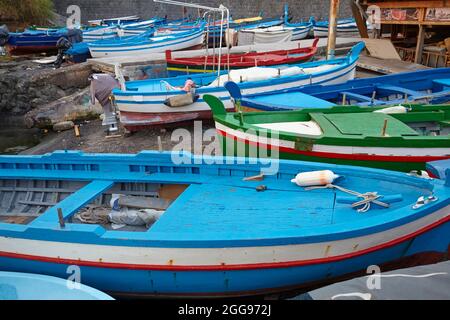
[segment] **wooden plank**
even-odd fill
[[[48,210],[32,223],[49,222],[58,222],[58,209],[62,210],[64,219],[69,217],[75,213],[87,204],[93,201],[101,194],[108,190],[114,185],[114,181],[102,180],[94,180],[82,188],[77,191],[73,193],[62,201],[58,203],[58,207],[54,206]]]
[[[42,214],[37,213],[33,213],[27,212],[29,213],[17,212],[13,213],[9,212],[10,213],[0,212],[0,217],[34,217],[38,217]]]
[[[22,200],[17,202],[20,204],[26,205],[39,206],[46,206],[48,207],[56,205],[57,203],[46,202],[42,201],[32,201]]]
[[[420,64],[422,61],[422,57],[424,45],[425,33],[425,27],[421,26],[419,26],[419,31],[417,39],[417,44],[415,54],[415,61],[413,62]]]
[[[348,0],[350,3],[351,9],[357,25],[361,38],[369,38],[366,21],[361,14],[359,8],[356,4],[354,0]]]
[[[160,198],[161,198],[169,200],[174,200],[180,196],[189,186],[190,185],[165,185],[160,188],[159,192]]]
[[[359,61],[358,59],[357,66],[360,68],[377,72],[383,74],[391,74],[396,73],[413,71],[427,69],[431,69],[425,66],[408,62],[395,60],[391,60],[379,59],[372,57],[364,56],[360,56]]]
[[[12,216],[10,217],[2,218],[2,220],[0,221],[10,224],[20,224],[24,225],[29,223],[34,217],[29,216],[23,217],[16,216]]]
[[[362,39],[365,43],[367,49],[372,57],[383,59],[401,60],[401,58],[391,41],[386,39]]]
[[[384,2],[380,1],[367,1],[367,0],[362,3],[365,5],[375,5],[381,8],[433,8],[437,8],[450,7],[450,3],[446,1],[441,0],[427,1],[388,1]]]
[[[58,193],[71,193],[76,191],[76,189],[56,188],[38,188],[32,187],[34,188],[20,187],[14,187],[16,188],[10,187],[0,187],[0,192],[14,192],[12,191],[21,192],[37,192]]]

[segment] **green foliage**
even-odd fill
[[[13,21],[21,23],[36,24],[46,24],[48,19],[52,17],[53,4],[53,0],[0,0],[0,20]]]

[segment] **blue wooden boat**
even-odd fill
[[[315,21],[314,17],[310,17],[309,21],[305,23],[305,22],[301,21],[303,22],[293,23],[289,22],[289,8],[288,4],[285,4],[284,17],[284,23],[283,25],[285,30],[292,30],[292,41],[300,40],[305,38],[309,36],[313,30],[314,24],[315,26]]]
[[[121,124],[131,131],[135,131],[147,126],[152,126],[201,119],[211,119],[211,112],[209,106],[202,98],[204,94],[213,94],[222,99],[227,109],[234,109],[234,106],[224,85],[227,81],[233,80],[239,82],[239,86],[245,94],[269,92],[316,83],[337,83],[346,81],[354,78],[356,64],[365,43],[361,42],[354,46],[347,56],[331,60],[319,61],[296,64],[247,68],[228,71],[221,71],[221,75],[210,73],[182,76],[168,78],[126,82],[126,90],[114,90],[113,92],[120,114]],[[167,100],[187,94],[182,89],[189,77],[196,83],[196,94],[198,98],[180,106],[172,107],[167,104]]]
[[[116,25],[121,24],[131,23],[135,23],[141,21],[141,17],[134,15],[130,16],[120,17],[114,18],[100,19],[88,21],[89,25],[94,26]]]
[[[442,104],[450,101],[450,68],[438,68],[376,77],[351,80],[345,83],[329,85],[316,85],[304,86],[267,93],[257,93],[249,95],[242,95],[237,84],[229,83],[225,85],[234,100],[240,100],[242,106],[251,111],[259,111],[296,110],[304,108],[327,108],[339,105],[372,106],[378,106],[408,103],[435,104]]]
[[[147,28],[141,33],[138,32],[134,33],[129,33],[132,35],[127,35],[119,37],[117,35],[112,38],[108,38],[101,40],[97,40],[90,42],[84,41],[80,43],[76,43],[71,46],[65,53],[66,58],[70,61],[74,63],[78,63],[85,62],[87,59],[92,58],[89,47],[91,45],[103,45],[114,44],[119,41],[124,44],[127,43],[135,43],[139,41],[144,41],[153,36],[156,30],[152,28]]]
[[[348,18],[344,19],[338,19],[337,21],[336,32],[337,36],[344,37],[349,37],[354,36],[359,34],[359,31],[356,22],[354,18]],[[326,21],[321,21],[315,22],[313,29],[314,31],[314,37],[328,37],[329,27],[329,20],[324,20]],[[367,27],[371,30],[371,25],[367,22]]]
[[[102,40],[113,39],[120,37],[131,36],[139,35],[145,33],[150,29],[158,28],[159,27],[167,22],[165,18],[155,17],[148,20],[141,20],[129,22],[130,21],[125,21],[114,23],[110,22],[83,28],[83,38],[85,42],[93,42]]]
[[[82,41],[81,36],[74,36],[78,32],[75,30],[71,30],[64,28],[62,29],[34,30],[27,29],[23,32],[9,33],[8,41],[6,45],[7,50],[12,54],[34,53],[43,52],[57,51],[57,42],[62,38],[68,39],[74,43]]]
[[[73,282],[68,282],[68,280],[44,275],[26,273],[6,272],[0,272],[0,300],[114,300],[113,298],[102,292],[82,284],[77,284]]]
[[[450,178],[443,180],[426,179],[402,173],[365,168],[291,161],[198,157],[185,153],[144,152],[136,155],[84,154],[79,152],[63,151],[39,156],[0,156],[0,270],[37,273],[66,278],[68,266],[80,266],[81,282],[113,295],[124,296],[241,296],[278,292],[325,281],[365,269],[371,265],[381,265],[408,259],[442,258],[446,255],[450,242]],[[158,210],[159,214],[142,226],[113,227],[111,206],[117,212],[134,207],[146,208],[145,212]],[[335,181],[329,188],[306,189],[291,182],[298,173],[329,169],[335,174],[325,173]]]
[[[154,17],[154,18],[147,20],[137,22],[133,23],[119,25],[118,33],[123,36],[129,36],[138,35],[146,32],[150,29],[158,28],[159,26],[164,25],[168,21],[164,18]]]

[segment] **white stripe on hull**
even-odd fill
[[[446,156],[450,156],[450,148],[415,148],[395,147],[391,148],[387,147],[371,147],[349,146],[338,146],[314,144],[313,147],[312,152],[317,152],[341,154],[369,155],[386,156],[433,156],[437,157]],[[235,137],[256,143],[270,145],[274,147],[281,147],[296,150],[295,146],[295,142],[286,140],[270,139],[263,137],[259,137],[251,132],[245,132],[233,129],[225,126],[220,123],[216,122],[216,129],[226,132],[231,137]],[[261,127],[259,130],[263,130]]]
[[[104,245],[81,244],[50,241],[44,241],[5,237],[0,237],[0,252],[20,254],[32,256],[109,263],[162,266],[209,266],[232,265],[303,261],[336,257],[369,249],[409,235],[450,215],[450,205],[422,218],[401,226],[381,232],[348,239],[309,244],[253,247],[205,248],[168,248],[146,247],[127,247]],[[387,214],[395,216],[395,212],[391,211]]]

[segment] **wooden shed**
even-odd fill
[[[380,23],[382,29],[378,29],[374,36],[378,38],[390,38],[403,60],[418,63],[432,67],[442,67],[450,65],[450,0],[418,1],[401,1],[366,0],[352,1],[352,7],[355,18],[357,20],[361,35],[364,39],[369,36],[364,21],[372,16],[381,18],[375,22]]]

